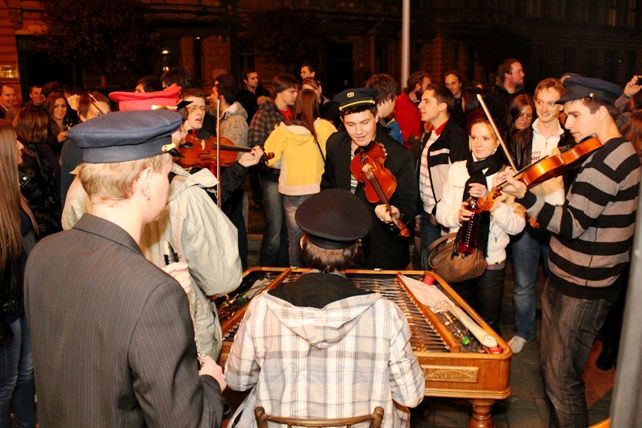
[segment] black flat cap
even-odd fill
[[[173,151],[174,147],[171,141],[171,134],[182,124],[182,118],[180,114],[167,110],[131,111],[110,113],[82,123],[72,128],[69,133],[69,137],[82,149],[84,162],[91,163],[115,163],[142,159]]]
[[[623,89],[613,83],[600,79],[587,77],[571,73],[562,77],[563,85],[566,93],[556,103],[561,104],[570,101],[586,98],[595,98],[613,104],[618,97],[622,95]]]
[[[343,91],[333,97],[333,101],[339,105],[339,112],[346,108],[364,104],[375,106],[376,104],[375,98],[377,94],[377,90],[373,88],[352,88]]]
[[[296,222],[301,229],[306,232],[311,242],[322,248],[331,249],[339,249],[346,248],[367,234],[371,225],[371,216],[369,210],[364,203],[347,190],[341,189],[328,189],[312,196],[302,203],[298,208],[295,215]]]

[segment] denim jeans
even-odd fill
[[[304,266],[300,244],[300,239],[302,235],[302,231],[298,226],[295,220],[296,209],[307,199],[313,195],[306,195],[294,196],[282,195],[285,218],[287,229],[289,262],[291,266],[300,267],[304,267]]]
[[[459,283],[454,284],[450,284],[453,289],[484,319],[495,332],[501,335],[500,326],[500,319],[503,288],[505,280],[505,268],[500,269],[487,269],[480,277]]]
[[[12,407],[16,416],[17,427],[26,427],[33,428],[37,421],[34,400],[35,391],[29,330],[27,324],[26,317],[24,315],[10,324],[14,336],[10,343],[0,347],[0,428],[11,428],[10,411]]]
[[[282,199],[281,195],[278,191],[278,183],[262,175],[261,182],[263,197],[264,216],[265,221],[261,246],[260,263],[261,266],[276,266],[285,267],[289,266],[287,259],[287,236],[285,228],[284,216]]]
[[[588,414],[583,377],[583,371],[595,338],[605,319],[609,308],[617,296],[600,299],[580,299],[567,296],[554,289],[547,282],[542,298],[542,327],[540,349],[540,354],[544,375],[547,396],[550,401],[551,411],[550,427],[570,428],[577,427],[588,427]]]
[[[441,229],[440,225],[433,225],[430,221],[429,215],[424,211],[422,211],[421,216],[421,264],[420,266],[421,270],[430,270],[430,266],[428,264],[428,248],[432,242],[441,237]]]
[[[548,244],[532,236],[528,231],[524,231],[520,236],[511,243],[511,251],[514,280],[513,298],[515,325],[515,334],[529,341],[535,339],[536,311],[537,302],[536,293],[536,282],[539,264],[539,260],[543,260],[547,267],[549,248]]]

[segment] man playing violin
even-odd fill
[[[220,185],[223,212],[228,216],[238,231],[239,251],[243,268],[247,269],[247,260],[248,248],[245,221],[242,211],[244,192],[241,186],[248,172],[248,168],[257,164],[263,156],[262,147],[256,147],[250,152],[241,154],[236,162],[221,170]],[[173,137],[173,143],[180,147],[187,137],[188,133],[195,133],[202,129],[206,110],[206,106],[204,94],[200,90],[188,89],[183,92],[182,101],[188,104],[179,110],[184,117],[184,121],[180,129],[180,133],[176,133]],[[208,142],[214,140],[213,135],[201,132],[198,136],[206,138]],[[232,132],[234,137],[241,142],[237,132]],[[245,128],[247,138],[247,125],[245,123]],[[221,129],[221,136],[225,137]],[[180,159],[176,162],[181,164]]]
[[[540,350],[547,392],[553,411],[551,417],[552,426],[567,427],[584,427],[589,424],[582,374],[592,345],[609,309],[623,286],[625,271],[629,265],[631,246],[634,230],[641,172],[640,163],[633,145],[622,137],[615,123],[616,110],[613,104],[622,91],[618,86],[602,80],[570,74],[564,82],[565,95],[558,100],[568,117],[565,125],[577,143],[592,135],[602,144],[582,162],[561,206],[550,204],[542,197],[528,190],[525,184],[513,178],[514,171],[506,170],[501,178],[510,184],[502,189],[517,199],[537,221],[541,228],[552,232],[548,262],[550,271],[542,299],[542,328]]]
[[[513,296],[515,323],[515,334],[508,343],[514,353],[519,353],[527,342],[535,339],[536,309],[536,297],[535,286],[538,270],[538,259],[547,260],[549,247],[550,233],[527,222],[527,228],[512,241],[511,247],[513,264],[514,282]],[[538,83],[534,95],[537,118],[530,127],[518,132],[513,139],[511,148],[517,168],[522,169],[556,152],[574,145],[573,137],[568,130],[564,130],[559,120],[559,116],[564,107],[556,102],[564,95],[564,89],[559,79],[547,78]],[[549,179],[531,189],[534,193],[543,197],[545,201],[553,205],[561,205],[564,201],[564,178],[559,176]]]
[[[370,231],[363,241],[363,254],[357,259],[357,263],[367,268],[404,269],[409,263],[409,239],[400,236],[400,230],[392,224],[396,216],[404,223],[414,218],[417,196],[417,187],[411,154],[388,135],[386,131],[377,126],[378,118],[374,89],[356,88],[346,90],[335,96],[334,101],[338,103],[341,119],[346,129],[331,135],[327,142],[325,168],[321,183],[321,189],[342,188],[351,191],[370,206],[373,219]],[[382,145],[387,155],[383,164],[397,182],[396,190],[389,198],[389,209],[384,202],[375,203],[367,202],[365,188],[366,184],[359,182],[360,178],[351,175],[350,166],[358,148],[367,151],[377,142]]]

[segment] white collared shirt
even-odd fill
[[[558,128],[555,134],[547,137],[541,134],[538,130],[539,119],[536,119],[532,125],[533,132],[531,156],[531,163],[538,161],[550,155],[557,146],[564,131],[558,121]],[[565,196],[563,177],[559,175],[533,187],[531,190],[536,194],[543,197],[546,202],[555,205],[563,205]]]

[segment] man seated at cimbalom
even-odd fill
[[[253,389],[232,419],[238,427],[254,427],[254,406],[263,406],[267,414],[304,418],[341,418],[371,413],[376,406],[384,407],[383,427],[405,427],[409,416],[406,408],[418,405],[424,397],[425,378],[410,345],[410,331],[404,314],[394,303],[385,299],[379,294],[357,288],[340,272],[351,264],[360,244],[360,240],[370,229],[370,212],[363,202],[345,189],[329,189],[311,197],[298,208],[295,220],[304,233],[300,241],[304,260],[312,269],[293,282],[281,285],[252,299],[233,344],[225,368],[226,381],[232,389],[241,391]]]

